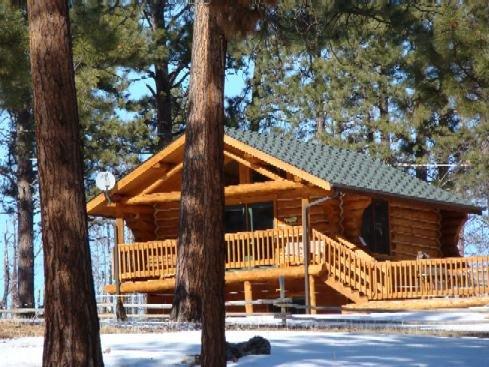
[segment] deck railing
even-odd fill
[[[377,261],[358,247],[341,238],[333,238],[313,229],[310,239],[310,252],[309,261],[311,265],[324,264],[328,277],[372,300],[400,299],[447,296],[456,297],[481,296],[489,294],[489,257],[485,256],[474,257],[392,261]],[[286,227],[282,228],[250,232],[232,233],[225,235],[226,249],[226,270],[243,270],[261,267],[286,267],[303,265],[302,227]],[[176,256],[177,252],[176,239],[119,245],[118,256],[121,282],[174,277],[176,269]]]
[[[393,261],[377,261],[364,253],[313,230],[312,241],[319,241],[325,243],[326,265],[330,276],[339,282],[364,295],[371,300],[401,299],[448,296],[454,297],[483,296],[489,294],[489,256]]]
[[[249,269],[264,266],[291,266],[303,263],[299,255],[302,247],[302,227],[287,227],[250,232],[230,233],[225,235],[226,249],[226,269]],[[119,277],[121,281],[171,277],[175,275],[176,265],[176,255],[177,251],[176,240],[163,240],[119,245]]]

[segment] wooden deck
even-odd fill
[[[340,237],[330,237],[313,229],[310,238],[309,266],[314,268],[313,275],[356,303],[371,301],[417,299],[436,297],[483,297],[489,295],[489,256],[393,261],[378,261],[353,244]],[[229,234],[225,236],[227,252],[226,257],[227,282],[253,281],[262,277],[284,275],[297,277],[303,274],[303,258],[302,227],[285,227],[269,230]],[[177,252],[176,240],[167,240],[118,245],[119,276],[122,292],[147,292],[149,288],[173,287]]]

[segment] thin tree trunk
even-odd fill
[[[99,332],[99,323],[96,307],[88,239],[86,204],[83,184],[81,142],[73,68],[68,4],[66,0],[28,0],[30,54],[34,97],[37,151],[40,183],[42,229],[44,256],[45,292],[45,332],[43,366],[103,366]]]
[[[316,118],[316,136],[317,138],[321,138],[324,133],[325,127],[325,122],[324,115],[321,113],[319,113]]]
[[[10,291],[12,296],[12,304],[14,308],[19,307],[18,282],[18,265],[19,255],[17,237],[17,227],[16,222],[17,221],[13,220],[13,224],[14,230],[13,228],[12,250],[13,254],[12,267],[12,282]]]
[[[202,311],[202,365],[216,367],[225,366],[224,301],[224,265],[225,255],[223,221],[224,201],[223,178],[223,158],[224,112],[223,107],[224,93],[225,39],[216,21],[216,14],[210,9],[210,5],[200,1],[195,5],[190,94],[189,99],[189,117],[187,122],[182,185],[182,192],[175,296],[172,317],[180,321],[200,321]]]
[[[34,214],[33,205],[33,192],[32,187],[34,179],[33,169],[31,160],[33,151],[32,117],[30,111],[26,109],[16,115],[16,138],[17,182],[17,231],[19,256],[18,261],[18,305],[22,308],[33,308],[35,303],[34,300],[34,250],[33,227],[33,218]]]
[[[157,121],[158,138],[158,144],[159,148],[162,148],[169,144],[172,140],[172,122],[171,109],[172,105],[171,96],[171,89],[168,77],[168,64],[166,63],[160,65],[154,65],[155,69],[156,101]]]
[[[260,129],[260,124],[261,116],[256,112],[260,107],[260,93],[262,73],[262,56],[259,49],[256,54],[252,82],[252,93],[250,106],[248,108],[254,109],[254,115],[250,117],[250,131],[254,131],[258,132]]]
[[[3,266],[4,282],[4,290],[2,300],[2,307],[6,309],[7,307],[8,309],[8,299],[10,284],[10,274],[9,257],[9,253],[8,251],[9,247],[8,243],[7,232],[5,232],[4,235],[4,262]]]
[[[416,139],[415,150],[414,155],[416,159],[415,161],[419,164],[423,158],[425,158],[427,154],[426,143],[426,139],[424,136],[420,136],[420,134],[425,132],[420,131],[416,131]],[[428,181],[428,174],[427,167],[421,166],[416,166],[415,170],[417,178],[424,181]]]
[[[168,64],[167,57],[165,60],[159,64],[154,64],[155,96],[154,94],[157,115],[158,147],[162,148],[169,144],[172,140],[172,111],[171,88],[171,84],[169,79]],[[151,5],[151,17],[153,33],[166,31],[164,15],[166,5],[166,1],[156,0],[152,0]]]

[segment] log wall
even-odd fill
[[[172,239],[176,239],[178,236],[179,210],[179,202],[170,202],[168,203],[163,203],[155,204],[154,209],[155,235],[157,240]]]
[[[336,234],[340,232],[340,208],[338,199],[333,199],[325,202],[319,205],[311,207],[310,213],[311,227],[326,234]],[[155,204],[154,219],[155,226],[154,230],[157,240],[172,239],[177,238],[178,234],[179,208],[179,202]],[[269,201],[274,202],[275,218],[274,228],[289,226],[294,226],[301,225],[302,217],[301,197],[284,198],[280,197]],[[318,199],[320,197],[311,197],[311,201]]]
[[[133,215],[125,216],[126,225],[130,228],[133,234],[135,242],[142,242],[155,240],[155,225],[153,220],[153,216],[149,214],[143,214],[139,215]]]
[[[466,214],[452,211],[441,210],[435,207],[416,203],[390,199],[389,206],[390,246],[392,259],[415,259],[419,251],[426,253],[430,258],[437,258],[451,256],[459,256],[457,247],[460,231],[467,218]],[[361,233],[364,210],[371,204],[372,198],[362,195],[347,193],[340,199],[334,199],[310,208],[311,222],[311,227],[327,235],[341,234],[352,242],[358,244]],[[172,203],[163,203],[155,205],[154,218],[154,227],[147,223],[138,225],[137,234],[137,241],[173,239],[178,237],[179,202]],[[301,197],[277,197],[273,200],[275,207],[275,228],[300,225],[302,221]],[[310,202],[318,198],[311,196]],[[143,228],[147,228],[146,235]]]
[[[309,209],[311,227],[323,233],[332,235],[340,232],[340,215],[339,199],[333,199],[312,207]],[[275,201],[276,219],[275,226],[279,227],[301,225],[302,221],[302,210],[301,197],[295,198],[280,198]],[[310,197],[311,202],[320,198],[318,197]]]
[[[441,218],[439,209],[417,203],[389,200],[389,210],[391,254],[394,259],[416,259],[419,250],[425,253],[431,258],[438,258],[442,256],[440,242],[440,228]]]

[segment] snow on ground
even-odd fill
[[[448,338],[408,335],[382,335],[297,331],[231,331],[227,332],[227,339],[232,342],[244,341],[257,334],[270,339],[272,347],[272,356],[249,356],[228,365],[233,366],[267,367],[276,366],[301,366],[305,367],[322,366],[377,366],[382,367],[393,366],[487,366],[489,358],[489,339],[465,338]],[[185,355],[199,353],[200,332],[196,331],[149,334],[120,334],[102,335],[102,343],[105,365],[109,367],[150,367],[179,365]],[[41,365],[42,345],[42,338],[21,338],[0,342],[0,365],[7,367],[32,367]]]
[[[378,327],[417,328],[451,331],[480,332],[489,333],[489,307],[476,307],[471,308],[452,310],[443,310],[383,313],[361,313],[339,314],[309,315],[297,315],[289,316],[287,320],[287,326],[292,327],[309,327],[348,326],[368,328],[374,326]],[[255,316],[227,317],[226,322],[230,325],[243,325],[276,326],[281,324],[282,320],[271,315],[264,316]]]

